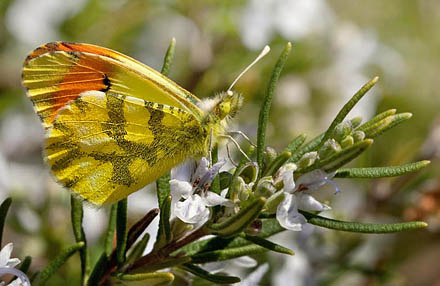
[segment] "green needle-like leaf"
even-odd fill
[[[291,158],[289,159],[289,163],[290,162],[296,163],[299,159],[300,160],[302,156],[306,153],[310,152],[317,149],[318,146],[322,140],[323,136],[324,138],[324,133],[314,138],[302,147],[293,152]]]
[[[88,280],[88,286],[94,286],[98,285],[101,278],[105,273],[109,260],[108,262],[108,257],[105,252],[103,253],[102,253],[92,270]]]
[[[330,136],[333,132],[336,126],[344,120],[347,115],[352,109],[359,101],[376,83],[379,77],[375,77],[361,88],[343,107],[339,112],[325,133],[325,134],[320,143],[319,146],[322,146],[326,140],[330,138]]]
[[[413,114],[409,113],[400,113],[398,114],[392,115],[385,118],[379,121],[372,125],[364,131],[367,138],[374,138],[382,134],[390,129],[411,118]]]
[[[76,242],[84,242],[84,247],[80,249],[81,273],[81,283],[83,286],[87,279],[88,271],[88,265],[87,242],[84,230],[82,226],[83,216],[83,206],[82,200],[75,195],[71,193],[71,221]]]
[[[127,258],[127,264],[131,264],[135,261],[140,257],[141,257],[148,243],[150,236],[148,233],[146,233],[139,242],[134,245],[134,246],[130,251]]]
[[[398,166],[381,167],[361,168],[349,168],[339,169],[335,175],[335,177],[342,178],[376,178],[391,177],[400,176],[408,173],[415,172],[427,166],[431,161],[423,160],[425,161],[421,161],[407,164]]]
[[[360,126],[355,130],[359,131],[364,131],[368,129],[373,125],[385,118],[396,113],[396,109],[390,109],[377,115],[370,120]]]
[[[307,136],[305,135],[307,134],[301,134],[295,138],[285,149],[284,151],[294,153],[305,141]]]
[[[77,251],[78,251],[84,247],[85,243],[81,241],[68,248],[61,253],[44,268],[39,276],[39,279],[37,284],[35,285],[44,285],[47,281],[68,259],[69,258]]]
[[[402,223],[378,224],[368,223],[350,222],[335,220],[323,217],[309,213],[304,211],[300,211],[306,218],[308,223],[327,228],[342,231],[364,233],[374,233],[378,234],[383,233],[390,233],[423,228],[427,226],[427,223],[418,221]]]
[[[291,152],[287,151],[283,151],[285,152],[280,153],[270,164],[266,169],[263,174],[263,178],[265,176],[272,176],[277,172],[279,168],[283,165],[289,160],[291,156]]]
[[[244,246],[231,248],[223,249],[212,251],[199,253],[195,255],[191,256],[192,260],[192,263],[205,263],[217,261],[222,261],[244,256],[262,253],[269,251],[267,248],[253,244]]]
[[[292,43],[288,42],[285,47],[278,60],[273,71],[268,87],[266,91],[266,95],[260,110],[258,125],[257,146],[257,161],[259,168],[260,175],[262,174],[263,164],[263,156],[264,150],[266,129],[270,110],[273,97],[276,85],[286,61],[290,52]]]
[[[255,244],[263,247],[269,250],[276,252],[290,255],[294,255],[293,251],[287,248],[277,244],[265,239],[258,236],[242,235],[243,238]]]
[[[115,277],[111,277],[110,281],[111,285],[117,285],[138,286],[143,286],[147,285],[151,286],[168,285],[174,280],[174,274],[167,272],[156,272],[154,273],[148,273],[126,274],[120,274]]]
[[[220,275],[212,274],[199,267],[193,264],[187,263],[183,265],[182,264],[181,268],[199,277],[217,284],[230,284],[237,283],[241,281],[239,277]]]
[[[170,211],[168,205],[164,205],[164,201],[170,196],[170,183],[169,185],[170,177],[170,172],[168,172],[156,180],[156,189],[158,201],[158,205],[161,213],[159,225],[159,229],[157,233],[156,244],[164,241],[163,237],[166,233],[164,228],[168,229],[168,236],[164,239],[168,241],[170,233],[169,232],[169,215],[167,218],[166,216]],[[170,71],[171,65],[174,57],[176,41],[173,37],[171,42],[166,53],[161,73],[166,76],[168,76]]]
[[[113,247],[114,233],[116,225],[117,207],[117,203],[113,203],[111,207],[109,217],[109,221],[107,229],[105,235],[104,250],[107,256],[110,256],[113,250]]]
[[[12,198],[8,198],[4,200],[0,206],[0,247],[2,244],[2,236],[5,223],[6,216],[12,202]]]
[[[19,269],[24,273],[26,274],[29,269],[30,265],[31,265],[32,259],[30,256],[26,256],[24,260],[21,264]]]
[[[170,196],[166,197],[162,204],[160,211],[160,217],[158,234],[156,240],[155,244],[155,248],[159,248],[165,244],[166,243],[171,241],[171,229],[170,225],[171,205],[171,196],[169,195]]]
[[[117,203],[117,216],[116,227],[117,231],[116,235],[117,241],[116,250],[116,254],[118,265],[120,266],[124,263],[125,259],[126,250],[127,242],[127,198],[124,198]]]
[[[176,39],[174,38],[172,38],[171,42],[168,48],[165,56],[164,61],[161,72],[163,75],[168,76],[174,56],[176,43]]]
[[[311,166],[301,169],[296,172],[300,173],[307,173],[313,170],[318,169],[324,168],[325,170],[330,171],[334,170],[347,163],[356,157],[366,149],[373,143],[373,139],[367,139],[356,143],[351,146],[344,149],[339,152],[332,155],[322,160],[317,161],[316,163]]]
[[[247,207],[243,208],[235,215],[220,223],[213,224],[209,226],[207,226],[208,230],[218,235],[225,237],[232,236],[241,232],[245,228],[256,218],[257,218],[260,212],[264,206],[266,199],[262,198],[257,199]]]

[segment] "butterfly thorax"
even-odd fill
[[[202,119],[202,125],[207,133],[208,135],[206,143],[209,144],[209,140],[212,129],[213,140],[215,141],[213,143],[217,142],[219,135],[224,135],[228,125],[229,121],[236,116],[242,105],[243,100],[242,96],[238,93],[231,91],[226,91],[228,92],[223,92],[218,95],[214,97],[203,100],[199,105],[199,106],[203,112],[204,116]]]

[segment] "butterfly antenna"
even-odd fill
[[[228,89],[227,92],[230,92],[233,87],[240,78],[254,65],[262,58],[267,54],[269,53],[270,49],[271,48],[267,45],[266,45],[261,52],[253,62],[245,68],[233,82]]]

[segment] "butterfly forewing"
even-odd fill
[[[83,94],[60,110],[48,132],[46,144],[46,157],[54,175],[63,185],[71,189],[89,201],[99,205],[116,201],[152,182],[165,172],[189,156],[194,155],[205,149],[207,136],[198,119],[191,114],[181,109],[174,107],[110,93],[91,91]]]
[[[46,44],[33,51],[26,59],[23,70],[23,83],[28,91],[28,95],[34,104],[35,110],[42,120],[43,124],[46,128],[50,127],[59,110],[71,100],[76,99],[82,92],[93,90],[107,92],[134,97],[182,109],[198,118],[202,117],[202,112],[196,105],[199,99],[156,71],[141,63],[129,57],[111,50],[89,44],[75,44],[58,42]]]

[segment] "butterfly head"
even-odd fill
[[[215,105],[213,110],[215,115],[221,120],[225,119],[227,117],[231,117],[231,118],[235,117],[235,116],[240,108],[241,108],[243,100],[242,96],[239,93],[229,90],[225,92],[224,92],[219,95],[219,100],[217,104]]]

